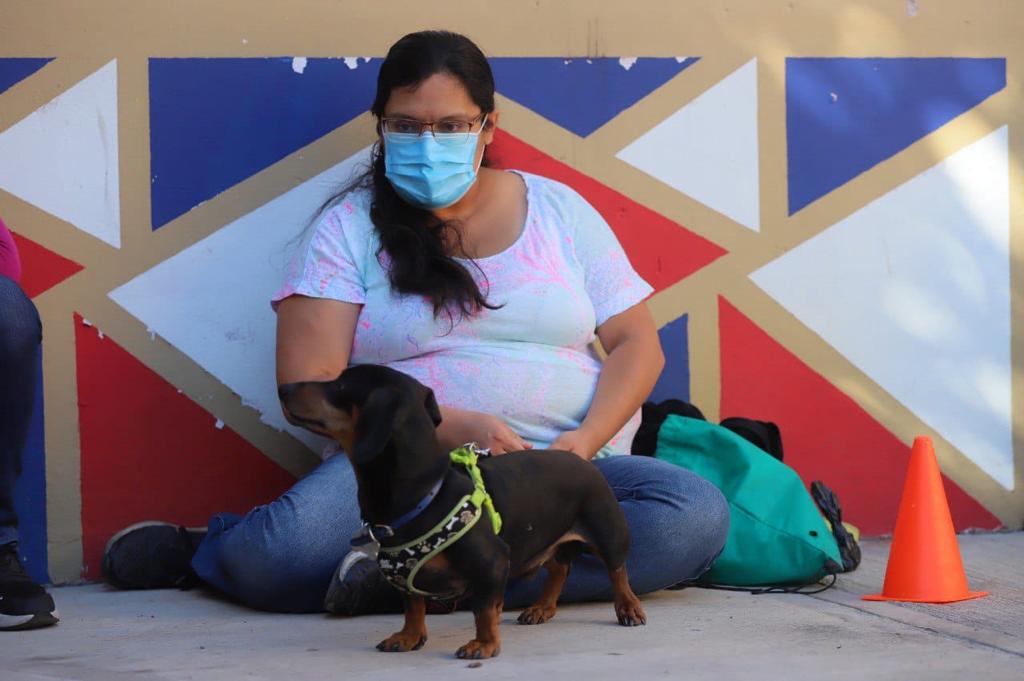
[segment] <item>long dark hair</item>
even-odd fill
[[[472,316],[483,308],[494,309],[470,273],[452,254],[464,251],[458,222],[440,220],[429,211],[409,204],[400,197],[386,177],[383,149],[378,141],[373,148],[370,168],[322,205],[322,210],[336,203],[348,192],[361,187],[373,191],[370,216],[380,240],[380,249],[390,258],[389,279],[392,290],[404,294],[419,294],[431,300],[435,317],[445,312],[453,323],[459,318]],[[378,128],[392,90],[420,83],[438,73],[450,74],[459,80],[484,114],[494,112],[494,80],[489,64],[480,49],[468,37],[448,31],[423,31],[406,35],[391,47],[379,71],[376,93],[371,111],[378,121]],[[485,154],[482,165],[489,165]]]

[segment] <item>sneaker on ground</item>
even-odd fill
[[[830,524],[839,549],[843,564],[843,572],[850,572],[855,570],[861,562],[861,550],[856,539],[846,528],[843,524],[842,509],[837,495],[821,481],[813,481],[810,490],[813,499]]]
[[[199,579],[191,567],[191,560],[200,542],[206,533],[206,528],[190,528],[159,521],[146,521],[129,526],[114,535],[107,543],[102,560],[102,573],[107,582],[116,587],[126,589],[187,588],[198,583]]]
[[[334,574],[325,597],[324,608],[329,613],[348,616],[399,613],[403,611],[404,605],[401,593],[388,582],[379,568],[375,559],[365,553],[358,551],[351,551],[340,563]]]
[[[18,557],[16,541],[0,547],[0,631],[13,631],[30,629],[52,625],[58,623],[58,614],[53,600],[49,593],[28,575]]]

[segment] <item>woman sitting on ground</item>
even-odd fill
[[[643,300],[653,291],[634,271],[609,227],[593,207],[566,185],[527,172],[490,169],[483,160],[498,124],[492,74],[486,58],[468,38],[447,32],[423,32],[407,35],[392,47],[381,67],[373,106],[379,137],[368,173],[328,203],[298,254],[274,303],[278,316],[277,383],[334,379],[349,365],[375,362],[405,372],[434,390],[443,414],[437,437],[448,449],[472,441],[498,455],[534,447],[564,449],[594,462],[613,489],[625,513],[632,539],[627,565],[633,589],[640,595],[696,578],[706,570],[725,544],[728,508],[718,489],[690,472],[652,458],[628,456],[642,406],[664,363],[654,322]],[[401,610],[401,599],[366,554],[349,552],[349,539],[361,529],[353,471],[345,455],[331,456],[280,498],[243,516],[218,514],[202,532],[161,523],[126,529],[111,541],[103,561],[108,581],[128,588],[170,586],[198,579],[253,607],[280,612],[368,613]],[[594,557],[578,558],[564,588],[561,602],[611,599],[606,571]],[[528,605],[539,596],[543,576],[510,582],[505,604],[511,608]],[[597,338],[608,354],[602,363],[592,347]]]

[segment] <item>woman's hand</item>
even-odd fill
[[[502,419],[490,414],[441,406],[442,421],[437,430],[438,439],[443,446],[450,450],[470,442],[475,442],[477,446],[491,451],[492,456],[532,448],[532,446],[515,433]]]
[[[562,433],[550,446],[549,449],[554,449],[568,451],[576,454],[585,460],[592,460],[601,446],[588,434],[583,430],[575,430]]]

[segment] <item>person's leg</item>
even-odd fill
[[[627,562],[629,580],[633,590],[641,595],[697,578],[707,570],[724,546],[729,524],[729,508],[721,492],[709,482],[682,468],[650,457],[638,456],[617,456],[596,460],[595,464],[605,476],[619,501],[629,525],[631,542]],[[595,555],[585,554],[574,560],[559,602],[611,600],[612,593],[607,571]],[[542,569],[530,580],[512,580],[506,593],[506,609],[518,609],[532,604],[540,595],[547,573]]]
[[[41,351],[41,322],[35,306],[16,283],[7,277],[0,276],[0,629],[24,629],[57,622],[52,598],[28,577],[17,556],[17,516],[13,498],[14,483],[21,470],[21,458],[27,434],[35,396],[39,355]]]
[[[41,351],[41,322],[35,306],[16,283],[7,277],[0,276],[0,378],[0,482],[0,546],[17,540],[17,517],[13,501],[14,483],[21,470],[21,456],[25,443],[35,396],[39,352]]]
[[[334,571],[350,549],[350,540],[361,526],[357,501],[357,486],[351,466],[344,455],[336,455],[322,464],[278,499],[241,517],[233,515],[218,515],[211,519],[208,533],[199,546],[192,561],[192,567],[202,580],[249,606],[279,612],[319,612],[324,610],[324,599]]]
[[[324,610],[324,598],[334,570],[349,550],[349,541],[360,525],[354,474],[346,457],[338,454],[320,465],[279,498],[244,515],[220,514],[211,517],[208,528],[191,529],[159,521],[145,522],[125,528],[109,540],[103,559],[103,573],[108,582],[120,588],[145,589],[190,586],[200,581],[251,607],[278,612],[318,612]]]
[[[145,522],[126,528],[110,539],[102,561],[106,581],[119,588],[142,589],[178,587],[204,583],[251,607],[277,612],[303,613],[329,611],[343,615],[401,611],[401,597],[365,553],[350,552],[350,540],[361,527],[355,477],[347,458],[340,454],[327,460],[278,499],[244,515],[220,514],[211,517],[208,528],[191,529],[164,522]]]

